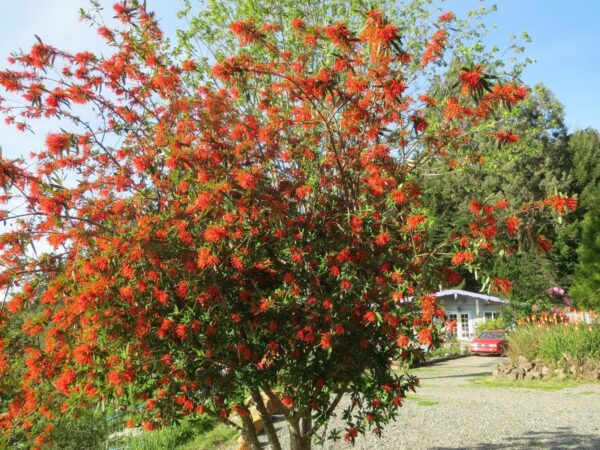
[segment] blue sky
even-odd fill
[[[533,39],[526,51],[526,55],[538,61],[526,70],[523,77],[528,84],[542,82],[551,89],[565,107],[567,123],[571,129],[591,127],[600,129],[600,0],[499,0],[498,11],[490,17],[490,22],[498,25],[494,36],[500,37],[527,31]],[[471,3],[473,0],[462,0],[461,3]]]
[[[527,31],[533,39],[525,54],[537,61],[526,70],[523,77],[525,82],[531,84],[542,82],[548,86],[565,106],[567,124],[571,130],[589,127],[600,129],[600,0],[497,0],[498,11],[487,18],[486,23],[490,26],[497,25],[489,39],[494,43],[506,43],[509,35]],[[0,20],[0,66],[6,67],[6,58],[12,50],[20,48],[27,49],[35,42],[34,34],[38,35],[46,42],[61,48],[73,50],[102,50],[102,42],[94,31],[78,20],[78,8],[89,6],[88,0],[22,0],[2,2]],[[6,155],[27,154],[27,148],[33,148],[54,125],[47,123],[38,128],[37,136],[18,133],[0,123],[0,143]],[[156,11],[168,35],[172,35],[177,26],[183,26],[175,16],[181,0],[148,0],[148,7]],[[450,0],[440,7],[454,11],[459,15],[466,10],[478,7],[483,3],[478,0]],[[112,16],[111,6],[114,0],[100,0],[106,8],[108,17]],[[489,0],[483,4],[492,5]]]

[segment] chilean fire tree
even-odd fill
[[[181,416],[210,414],[239,429],[252,449],[260,447],[244,399],[251,394],[263,419],[271,448],[281,448],[262,396],[280,407],[288,424],[292,449],[308,449],[313,436],[341,437],[351,442],[365,430],[379,434],[417,384],[415,377],[391,371],[389,362],[417,357],[422,346],[437,344],[436,319],[443,316],[430,292],[434,286],[461,282],[456,267],[476,268],[477,260],[495,252],[511,253],[522,215],[548,204],[563,213],[573,202],[560,196],[523,207],[500,197],[472,200],[470,225],[442,236],[424,206],[429,190],[427,164],[441,160],[455,170],[481,163],[486,154],[472,139],[486,137],[492,145],[508,146],[519,138],[494,120],[496,111],[523,100],[528,91],[516,82],[488,75],[485,65],[467,61],[455,74],[460,89],[452,96],[432,88],[431,80],[451,39],[453,13],[440,15],[435,33],[420,47],[405,48],[400,29],[376,9],[367,13],[361,30],[352,30],[342,23],[322,27],[295,19],[291,25],[302,52],[283,49],[277,26],[249,21],[232,23],[231,30],[239,39],[239,52],[213,66],[214,81],[200,87],[187,82],[195,61],[174,62],[154,18],[142,6],[116,4],[119,30],[98,25],[98,31],[114,51],[107,56],[65,52],[41,42],[11,59],[15,69],[0,71],[0,83],[19,104],[3,103],[5,120],[26,131],[36,119],[56,118],[61,124],[28,159],[0,159],[1,217],[6,224],[0,238],[0,287],[6,297],[0,316],[0,426],[7,444],[21,438],[40,448],[51,443],[55,419],[105,401],[125,407],[127,423],[153,429]],[[492,278],[491,289],[510,290],[510,281]],[[324,427],[335,413],[344,425],[341,430]],[[330,57],[315,62],[313,54],[323,48],[331,48]],[[247,46],[261,46],[262,52],[246,52]],[[542,248],[550,245],[543,236],[536,239]]]

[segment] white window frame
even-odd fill
[[[459,332],[458,328],[459,324],[458,319],[458,312],[446,312],[447,320],[448,321],[455,321],[455,328],[452,334],[455,337],[457,337]]]
[[[485,322],[489,321],[490,320],[495,320],[499,318],[500,317],[500,313],[496,311],[485,311],[484,314],[484,318]]]
[[[470,339],[472,334],[471,329],[471,322],[470,324],[471,314],[468,312],[461,312],[458,316],[460,320],[457,324],[457,332],[460,339],[466,340]],[[466,317],[466,323],[462,320]],[[464,334],[466,330],[466,335]],[[466,324],[466,328],[464,325]]]

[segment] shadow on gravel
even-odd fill
[[[420,376],[417,374],[418,378],[422,380],[431,379],[437,379],[460,378],[466,378],[483,376],[490,375],[492,371],[483,371],[485,372],[463,373],[451,375],[431,376]]]
[[[481,443],[467,448],[477,450],[502,449],[518,449],[539,448],[556,450],[561,449],[600,449],[600,437],[588,435],[573,433],[571,428],[562,427],[555,430],[557,431],[528,432],[522,436],[506,438],[503,442],[497,443]],[[432,447],[432,450],[453,450],[466,448],[465,447]]]

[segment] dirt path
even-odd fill
[[[408,401],[398,420],[387,429],[379,443],[366,437],[357,447],[361,449],[459,449],[463,448],[496,449],[549,448],[554,449],[600,449],[600,385],[596,383],[553,391],[513,388],[495,388],[478,386],[470,381],[483,376],[488,376],[502,358],[471,356],[417,369],[421,382],[421,387],[414,398]]]
[[[415,370],[421,380],[421,387],[403,406],[397,420],[389,425],[380,439],[370,435],[358,439],[354,448],[363,450],[438,449],[600,449],[600,383],[587,384],[560,390],[548,390],[496,387],[483,387],[471,381],[490,374],[493,368],[503,358],[471,356],[464,358],[445,362]],[[350,449],[349,444],[328,442],[322,447],[316,445],[315,449]],[[287,447],[287,432],[282,432],[283,448]],[[335,425],[335,418],[330,425]]]

